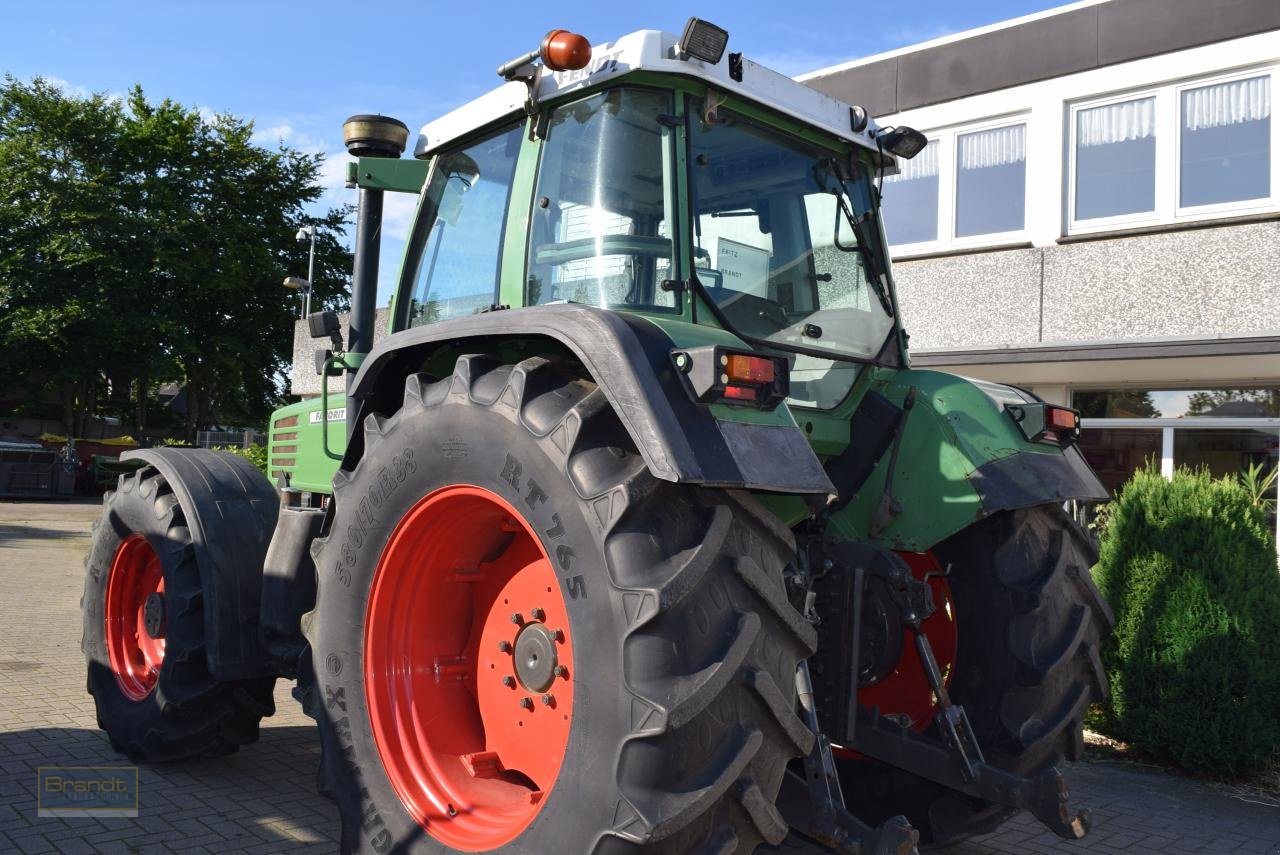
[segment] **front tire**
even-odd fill
[[[935,550],[939,563],[953,567],[948,581],[955,608],[958,648],[949,690],[953,701],[964,706],[988,764],[1026,777],[1081,755],[1083,720],[1090,704],[1105,699],[1108,685],[1099,657],[1099,645],[1115,621],[1089,573],[1097,555],[1081,528],[1056,504],[999,513],[961,532]],[[901,812],[920,832],[922,844],[941,845],[993,830],[1016,811],[980,800],[874,761],[847,758],[838,761],[844,793],[852,812],[874,824]]]
[[[87,686],[94,699],[99,726],[106,732],[114,749],[137,761],[172,761],[207,755],[224,755],[258,739],[260,718],[274,713],[273,678],[218,682],[209,671],[206,652],[202,585],[187,520],[171,486],[154,466],[145,466],[133,474],[121,476],[117,490],[104,495],[103,515],[94,531],[81,604],[83,616],[82,648],[87,660]]]
[[[304,691],[304,703],[321,725],[323,787],[339,802],[346,851],[659,852],[746,852],[784,839],[788,828],[773,804],[788,760],[808,751],[813,736],[795,715],[794,669],[814,649],[815,634],[787,602],[780,572],[795,550],[790,533],[745,494],[678,486],[653,479],[599,388],[555,362],[535,357],[512,367],[483,356],[463,356],[450,378],[408,377],[402,409],[389,418],[367,417],[364,456],[354,470],[335,477],[336,515],[315,551],[319,585],[316,609],[305,621],[315,683]],[[499,649],[514,625],[516,653],[524,630],[540,632],[569,672],[551,677],[554,700],[543,704],[538,674],[509,670],[508,651]],[[511,735],[517,727],[534,736],[523,744]],[[558,725],[539,726],[539,716],[557,717]]]

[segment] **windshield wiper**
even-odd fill
[[[867,280],[887,316],[894,317],[893,307],[884,280],[886,271],[878,255],[872,247],[866,227],[873,215],[870,210],[861,217],[855,217],[847,202],[851,197],[847,183],[838,165],[823,157],[814,167],[813,178],[821,190],[827,191],[828,187],[819,176],[824,172],[834,178],[841,190],[834,194],[838,211],[844,216],[854,233],[857,244],[856,248],[844,246],[839,240],[839,224],[837,219],[833,243],[839,249],[846,252],[857,251],[862,257]],[[822,169],[828,165],[832,167],[829,171]]]
[[[893,318],[893,310],[891,301],[884,283],[885,269],[879,256],[872,247],[867,230],[867,221],[873,216],[869,211],[861,217],[855,217],[845,201],[848,197],[847,190],[843,179],[838,179],[844,192],[837,196],[837,205],[854,232],[857,243],[857,250],[861,254],[867,274],[867,281],[874,291],[886,315]],[[835,240],[837,247],[845,251],[851,251]]]

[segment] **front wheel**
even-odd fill
[[[135,473],[121,476],[117,490],[104,495],[103,517],[96,526],[86,566],[82,645],[87,662],[87,686],[94,699],[99,726],[105,730],[113,748],[137,761],[164,761],[230,753],[258,738],[260,719],[274,712],[273,677],[219,682],[210,673],[205,649],[204,594],[187,518],[170,484],[156,468],[146,465]]]
[[[787,601],[780,572],[795,550],[790,533],[746,495],[673,485],[653,479],[599,388],[555,362],[533,357],[513,366],[475,355],[460,359],[451,378],[409,377],[401,410],[389,418],[370,416],[365,423],[365,453],[357,467],[335,478],[336,515],[316,550],[319,585],[316,609],[305,622],[315,683],[303,693],[323,737],[322,786],[335,796],[343,818],[343,849],[365,851],[477,852],[744,852],[784,839],[788,828],[773,804],[788,760],[809,750],[812,736],[795,714],[795,667],[814,648],[814,633]]]

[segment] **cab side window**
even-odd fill
[[[435,218],[425,223],[421,211],[411,241],[411,257],[416,258],[407,325],[414,326],[476,313],[497,302],[504,228],[514,174],[523,131],[522,126],[516,126],[463,149],[440,154],[428,198],[437,201]]]

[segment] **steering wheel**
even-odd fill
[[[558,264],[600,256],[625,255],[659,258],[670,258],[672,254],[672,241],[667,238],[655,236],[612,234],[538,246],[536,250],[535,264]]]

